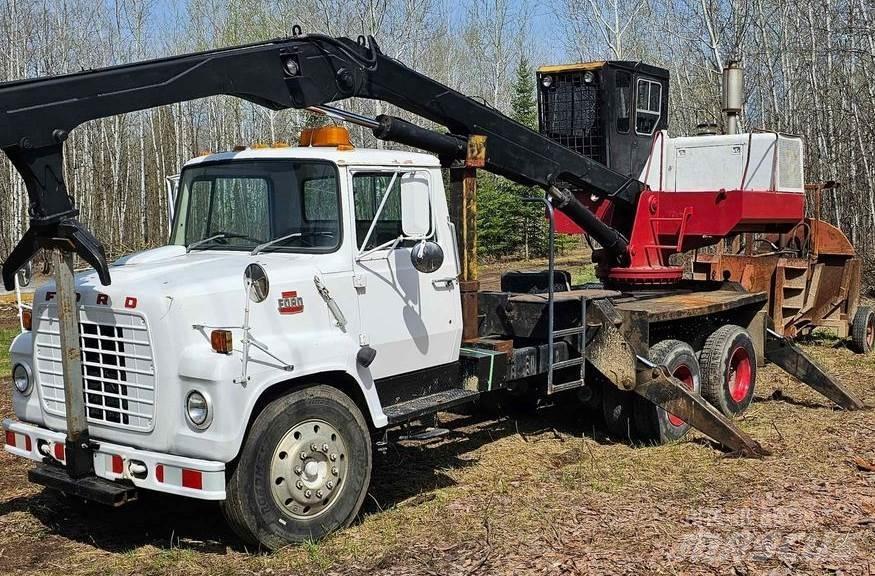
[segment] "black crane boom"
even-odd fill
[[[15,272],[29,260],[39,248],[56,246],[75,251],[96,269],[102,282],[109,285],[110,277],[102,246],[76,218],[78,212],[67,192],[63,176],[63,143],[71,131],[85,121],[220,94],[235,96],[275,110],[313,107],[353,97],[379,99],[443,126],[460,142],[460,154],[469,135],[487,136],[485,169],[525,185],[536,185],[552,191],[558,207],[579,224],[621,263],[625,257],[626,240],[616,231],[599,220],[570,194],[558,192],[556,182],[568,183],[587,192],[634,203],[643,185],[536,133],[481,102],[461,94],[383,54],[372,38],[355,40],[318,35],[307,35],[69,74],[0,84],[0,146],[23,177],[30,201],[30,227],[2,266],[5,287],[13,287]],[[383,129],[383,138],[415,145],[439,154],[446,161],[455,160],[452,139],[441,138],[432,131],[409,125],[399,125],[399,133]]]

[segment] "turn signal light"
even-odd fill
[[[32,331],[32,310],[27,308],[23,308],[21,315],[23,328],[28,331]]]
[[[233,347],[233,340],[231,330],[213,330],[211,333],[211,344],[214,351],[225,354],[231,354]]]

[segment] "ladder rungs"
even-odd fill
[[[585,357],[579,357],[567,360],[556,362],[552,364],[553,369],[556,370],[565,368],[573,366],[578,366],[583,365],[585,361]]]
[[[585,381],[582,379],[576,380],[553,385],[553,392],[560,392],[565,390],[574,388],[583,385]]]
[[[578,335],[586,333],[586,326],[580,326],[571,328],[557,330],[553,332],[554,337],[562,337],[572,335]]]

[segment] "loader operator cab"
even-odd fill
[[[625,61],[610,61],[539,67],[537,74],[539,117],[539,131],[546,137],[627,176],[639,178],[649,155],[651,141],[655,132],[668,128],[668,70],[637,62]]]

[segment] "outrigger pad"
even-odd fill
[[[656,405],[687,422],[693,427],[742,456],[747,457],[763,457],[771,453],[739,428],[732,420],[728,419],[699,395],[689,391],[681,381],[673,377],[663,365],[638,371],[637,384],[633,391]]]
[[[40,225],[32,224],[4,262],[2,268],[3,283],[7,290],[13,290],[15,286],[15,275],[41,248],[58,248],[62,250],[75,252],[96,270],[102,284],[107,285],[111,284],[111,279],[104,249],[98,240],[75,218],[65,218],[54,224]]]

